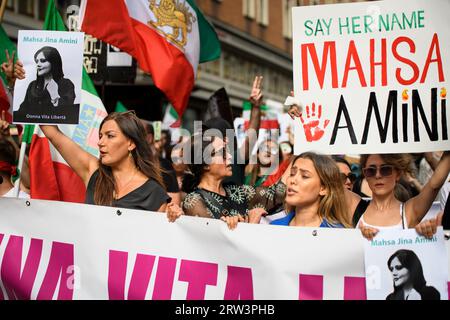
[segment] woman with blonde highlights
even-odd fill
[[[287,179],[287,192],[285,200],[287,216],[278,220],[274,220],[271,224],[277,225],[339,228],[350,227],[350,223],[347,219],[347,209],[345,200],[344,191],[340,176],[340,172],[335,162],[327,156],[318,154],[311,152],[306,152],[295,158],[292,164],[289,177]]]

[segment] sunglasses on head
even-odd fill
[[[354,183],[356,179],[356,175],[353,173],[351,172],[347,175],[343,173],[340,173],[342,182],[345,183],[348,178],[352,184],[353,183]]]
[[[391,176],[393,173],[394,166],[390,165],[382,165],[378,167],[374,166],[371,166],[363,169],[364,176],[367,178],[371,178],[375,176],[376,176],[378,170],[380,174],[380,176],[384,177]]]

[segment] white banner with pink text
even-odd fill
[[[240,224],[231,232],[223,221],[193,217],[182,217],[172,224],[167,221],[165,214],[97,206],[47,201],[0,198],[0,300],[21,299],[57,299],[74,300],[97,299],[210,300],[251,300],[366,299],[364,259],[364,241],[359,230],[300,228],[265,225]],[[450,250],[448,240],[445,249]],[[442,268],[449,269],[449,263]]]

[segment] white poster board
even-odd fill
[[[367,300],[448,300],[448,268],[442,267],[448,259],[442,227],[441,226],[431,240],[420,236],[414,230],[388,231],[380,231],[372,241],[365,241],[365,259]]]
[[[449,134],[450,116],[446,101],[450,75],[450,20],[448,16],[450,5],[448,0],[388,0],[371,2],[293,7],[293,58],[295,95],[304,105],[303,115],[296,123],[296,154],[308,150],[329,154],[395,153],[440,151],[450,149]]]
[[[81,97],[81,89],[83,57],[84,33],[78,32],[19,30],[18,37],[18,55],[25,68],[25,79],[16,81],[14,90],[13,113],[13,123],[52,124],[79,124],[79,109]]]

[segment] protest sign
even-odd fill
[[[372,241],[365,241],[365,258],[367,299],[372,300],[448,300],[448,269],[443,266],[448,260],[443,231],[441,226],[431,240],[419,235],[413,229],[407,230],[381,230]]]
[[[293,9],[293,54],[295,95],[304,105],[303,115],[296,123],[296,154],[306,150],[316,151],[328,154],[352,154],[422,152],[446,150],[450,148],[448,129],[450,117],[446,104],[446,97],[449,86],[450,38],[450,21],[448,17],[450,2],[446,0],[427,1],[423,0],[385,0],[387,1],[297,7]]]
[[[18,36],[18,55],[24,66],[26,79],[16,81],[13,106],[13,123],[58,124],[79,124],[79,109],[81,97],[81,85],[83,61],[83,33],[56,31],[36,31],[20,30]]]

